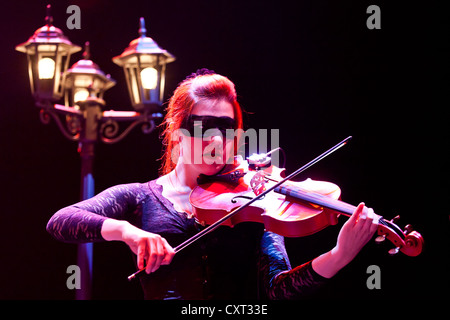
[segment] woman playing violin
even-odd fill
[[[196,218],[189,200],[190,191],[196,186],[200,174],[210,176],[220,173],[233,156],[237,149],[235,140],[223,134],[227,129],[243,129],[242,112],[237,100],[234,84],[226,77],[210,72],[202,71],[189,77],[178,86],[168,104],[163,134],[165,149],[160,177],[147,183],[136,183],[114,186],[89,199],[62,209],[54,214],[47,225],[47,230],[58,240],[75,243],[105,241],[121,241],[127,244],[136,257],[137,267],[147,272],[140,279],[146,299],[216,299],[249,298],[291,299],[304,297],[317,290],[352,260],[369,240],[377,229],[377,215],[362,203],[358,205],[354,213],[341,229],[333,249],[299,266],[291,267],[282,236],[264,230],[264,225],[249,222],[239,224],[234,227],[220,227],[189,247],[175,255],[174,247],[198,232],[203,228]],[[333,196],[337,194],[338,187],[329,183],[316,183],[311,185],[316,191]],[[207,136],[198,136],[198,125],[203,133],[207,129],[215,129]]]

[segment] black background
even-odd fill
[[[80,164],[76,143],[65,140],[54,122],[46,126],[40,123],[38,111],[30,94],[25,55],[14,50],[16,45],[26,41],[44,22],[46,4],[51,2],[54,22],[72,42],[81,46],[88,40],[91,44],[91,58],[118,83],[104,95],[109,109],[131,110],[123,71],[110,60],[122,52],[131,40],[137,38],[139,16],[146,19],[148,34],[178,59],[167,66],[166,101],[181,80],[199,68],[206,67],[229,77],[236,85],[241,105],[247,112],[245,119],[247,128],[280,130],[280,144],[287,154],[287,171],[291,172],[348,135],[354,136],[350,144],[304,173],[299,179],[310,178],[331,181],[341,186],[343,200],[353,204],[363,201],[386,219],[401,214],[400,227],[410,222],[424,237],[427,246],[419,257],[388,256],[388,243],[380,246],[370,243],[352,263],[338,274],[317,297],[321,298],[370,299],[374,298],[405,299],[448,298],[448,241],[449,217],[446,202],[448,190],[444,167],[449,145],[445,119],[448,105],[443,92],[448,90],[448,33],[444,32],[445,11],[430,1],[415,5],[407,1],[205,1],[131,1],[84,0],[80,1],[9,1],[2,4],[0,63],[0,168],[1,194],[0,224],[1,230],[0,299],[74,299],[74,292],[66,288],[66,267],[76,263],[76,246],[55,241],[45,231],[46,222],[58,209],[78,201]],[[145,136],[136,128],[128,137],[114,145],[97,144],[95,168],[96,193],[116,184],[147,181],[157,177],[161,145],[157,131]],[[126,245],[119,243],[102,243],[94,245],[94,299],[140,299],[142,294],[137,283],[128,283],[126,276],[134,271],[134,265]],[[334,247],[340,224],[310,237],[286,240],[292,265],[302,263]],[[373,264],[381,267],[381,290],[370,290],[366,287],[367,267]],[[371,3],[381,7],[381,30],[368,30],[366,9]],[[76,3],[81,9],[81,30],[68,30],[66,7]],[[82,58],[80,52],[72,57],[71,64]]]

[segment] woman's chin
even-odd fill
[[[201,170],[202,174],[209,175],[214,175],[218,173],[224,166],[225,164],[220,157],[214,157],[208,158],[204,157],[204,163],[200,166],[202,166]]]

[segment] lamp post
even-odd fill
[[[100,69],[90,58],[89,44],[87,44],[82,58],[68,70],[69,61],[72,54],[81,50],[79,46],[72,44],[61,30],[52,25],[53,19],[50,14],[50,4],[47,8],[46,25],[36,31],[28,41],[17,46],[16,50],[27,54],[31,89],[36,105],[40,110],[40,119],[46,125],[53,119],[65,137],[72,141],[77,141],[81,162],[81,182],[80,199],[84,200],[94,196],[93,164],[95,153],[95,144],[99,141],[110,144],[120,141],[136,126],[141,126],[143,133],[148,134],[155,129],[155,120],[162,118],[161,109],[163,97],[165,65],[175,60],[171,54],[157,46],[153,40],[145,36],[144,18],[140,19],[140,31],[141,37],[131,42],[129,47],[119,56],[114,58],[114,62],[124,67],[129,94],[135,111],[123,111],[105,110],[104,92],[115,85],[115,81],[103,73]],[[92,284],[93,243],[78,244],[77,263],[80,268],[81,288],[76,291],[76,299],[91,299]],[[120,132],[118,122],[130,122],[126,129]],[[65,105],[56,104],[64,96]]]

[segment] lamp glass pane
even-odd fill
[[[92,79],[93,77],[89,75],[76,75],[74,81],[74,86],[79,88],[79,87],[83,88],[87,88],[92,83],[93,79]]]
[[[130,69],[127,69],[129,73],[129,77],[130,81],[131,89],[133,97],[132,98],[135,104],[141,103],[140,92],[137,82],[137,70],[133,68],[128,68]]]

